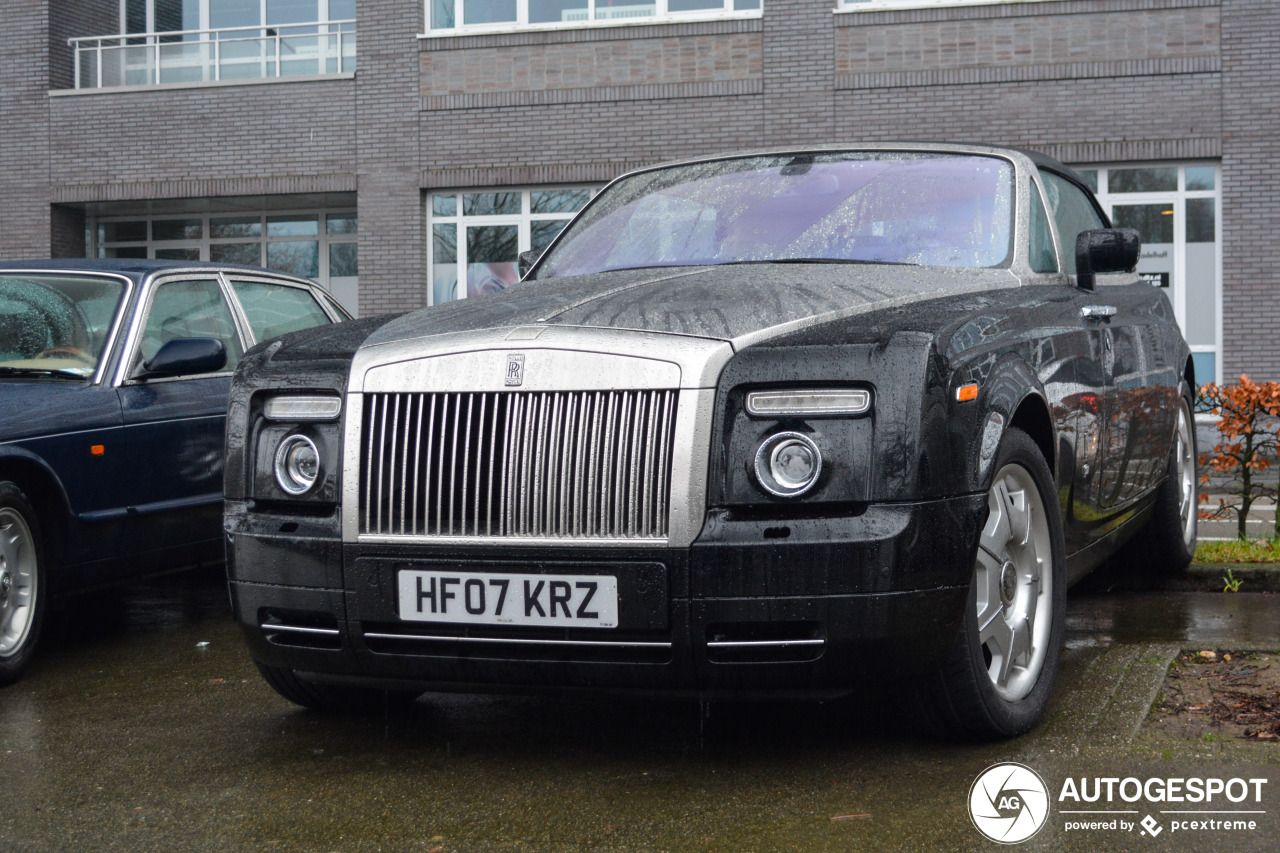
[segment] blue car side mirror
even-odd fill
[[[215,372],[221,370],[227,363],[226,347],[221,340],[210,338],[176,338],[165,343],[150,362],[144,365],[144,376],[175,376]]]

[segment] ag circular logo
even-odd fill
[[[1004,844],[1020,843],[1034,836],[1046,823],[1050,808],[1048,789],[1042,778],[1032,769],[1018,763],[1002,763],[991,766],[976,778],[970,790],[968,806],[971,818],[976,828],[990,840]]]

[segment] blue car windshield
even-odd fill
[[[86,377],[94,375],[126,287],[122,281],[112,278],[55,274],[0,274],[0,375],[23,374]]]
[[[1010,263],[1013,227],[1013,167],[1008,161],[990,156],[912,152],[859,152],[726,159],[646,171],[620,180],[601,193],[550,249],[536,275],[539,279],[629,268],[763,262],[891,263],[978,268],[1004,266]]]

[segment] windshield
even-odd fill
[[[95,277],[46,274],[0,274],[0,374],[38,374],[88,378],[95,372],[125,288],[121,280]]]
[[[1009,263],[1013,212],[1012,164],[994,157],[932,153],[864,152],[731,159],[665,168],[624,178],[609,187],[571,224],[543,261],[537,278],[577,275],[623,268],[761,262],[860,262],[991,268]]]

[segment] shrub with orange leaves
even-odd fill
[[[1272,465],[1270,457],[1280,452],[1280,382],[1254,382],[1243,374],[1237,384],[1220,386],[1211,382],[1199,388],[1200,405],[1219,418],[1218,428],[1223,437],[1210,453],[1201,454],[1202,483],[1208,483],[1211,473],[1231,475],[1239,480],[1240,492],[1237,503],[1221,499],[1219,509],[1201,512],[1201,518],[1217,518],[1234,512],[1236,516],[1239,538],[1246,539],[1246,523],[1250,509],[1257,498],[1277,498],[1278,488],[1265,483],[1261,475]],[[1280,500],[1277,502],[1276,535],[1280,535]],[[1207,495],[1201,495],[1201,502],[1207,501]]]

